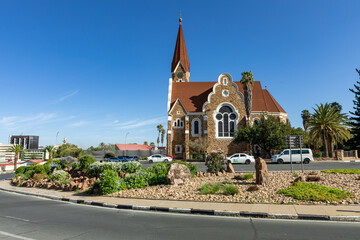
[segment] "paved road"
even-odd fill
[[[307,170],[316,170],[331,169],[342,168],[349,169],[351,168],[360,169],[360,162],[315,162],[317,163],[304,164],[304,169]],[[268,163],[268,169],[271,171],[286,171],[290,170],[290,164],[276,164]],[[241,164],[233,164],[235,171],[255,171],[255,169],[254,164],[247,165]],[[7,174],[0,174],[0,180],[9,179],[10,179],[15,175],[11,173]],[[198,166],[198,171],[206,171],[206,167],[204,163],[194,163]],[[301,165],[299,164],[294,164],[293,166],[295,171],[297,171],[301,170]],[[146,168],[152,165],[153,164],[142,163],[143,167]]]
[[[329,240],[336,239],[359,239],[360,223],[326,222],[314,221],[275,220],[209,216],[147,212],[128,210],[109,209],[49,200],[4,192],[0,192],[0,239],[50,239],[54,240],[61,239],[144,239],[190,239],[205,239],[209,240],[216,239],[324,239]]]
[[[351,168],[360,169],[360,162],[315,162],[317,163],[304,164],[304,169],[307,170],[316,170],[331,169],[344,168],[348,169]],[[271,171],[288,171],[292,168],[290,164],[276,164],[268,163],[268,169]],[[244,165],[246,164],[233,164],[235,171],[255,171],[255,167],[254,164]],[[194,163],[198,166],[198,171],[206,171],[206,167],[204,163]],[[298,164],[293,164],[294,171],[301,170],[301,164],[296,163]],[[143,165],[145,168],[149,166],[151,166],[151,164],[144,163]]]

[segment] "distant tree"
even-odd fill
[[[252,126],[248,125],[242,128],[235,132],[234,138],[234,142],[237,143],[246,142],[252,146],[255,144],[259,145],[269,156],[272,149],[280,149],[285,147],[285,137],[291,133],[291,129],[290,125],[279,121],[276,117],[269,115],[263,115],[260,119],[259,123]]]
[[[190,140],[185,143],[189,146],[189,148],[198,153],[203,154],[203,158],[205,159],[205,153],[207,152],[207,148],[208,148],[210,144],[207,137],[199,137],[201,138],[197,138],[194,140]]]
[[[347,118],[345,114],[341,114],[336,107],[332,107],[329,103],[317,105],[315,109],[314,107],[314,112],[311,116],[309,123],[310,137],[315,141],[321,142],[323,144],[325,152],[325,157],[329,157],[329,151],[333,149],[334,144],[341,143],[350,139],[350,135],[349,126],[347,122]]]
[[[69,156],[76,157],[76,158],[80,156],[84,151],[84,150],[80,148],[76,145],[68,143],[60,145],[56,152],[56,157],[64,157]]]
[[[155,143],[153,141],[152,143],[151,141],[150,146],[155,147]]]
[[[250,71],[240,73],[242,74],[242,78],[240,82],[243,84],[244,90],[245,103],[246,113],[248,117],[250,117],[252,106],[252,93],[253,85],[252,87],[253,81],[253,73]]]
[[[45,149],[49,154],[49,159],[52,159],[52,156],[55,151],[55,149],[53,145],[50,145],[45,148]]]
[[[10,152],[14,152],[15,156],[14,161],[14,170],[18,169],[17,168],[17,164],[20,154],[24,151],[23,146],[19,144],[16,144],[14,145],[7,150]]]
[[[148,142],[146,141],[145,140],[143,145],[148,145]]]
[[[161,143],[163,147],[164,139],[166,131],[163,127],[161,130]]]
[[[164,127],[160,124],[158,125],[157,126],[158,133],[157,142],[159,148],[160,139],[160,135],[163,128]]]
[[[349,145],[354,149],[360,150],[360,81],[357,81],[353,89],[349,89],[351,92],[355,94],[355,100],[353,100],[354,107],[353,105],[353,107],[354,111],[350,111],[351,116],[350,119],[349,117],[352,128],[351,126],[351,131],[352,137],[349,142]],[[357,72],[360,79],[360,70],[356,69]]]
[[[342,105],[341,105],[337,102],[332,102],[331,104],[330,102],[330,107],[335,109],[336,111],[341,112],[342,110]]]

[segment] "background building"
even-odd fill
[[[0,144],[0,162],[4,162],[10,160],[14,160],[14,156],[15,156],[14,152],[10,152],[7,150],[13,146],[12,144]]]
[[[34,149],[38,149],[39,147],[39,136],[27,135],[14,135],[9,137],[9,144],[20,144],[27,150]]]

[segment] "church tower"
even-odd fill
[[[190,63],[188,57],[182,26],[181,21],[182,23],[182,19],[180,17],[179,22],[180,22],[179,27],[173,58],[171,68],[173,82],[189,82],[190,72]]]

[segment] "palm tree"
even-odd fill
[[[14,170],[18,169],[17,168],[17,162],[19,158],[20,153],[24,152],[23,151],[23,146],[19,144],[15,144],[7,150],[10,152],[14,152],[15,153],[14,164]]]
[[[160,134],[163,128],[163,127],[160,123],[159,125],[157,125],[158,135],[157,142],[159,148],[160,138]]]
[[[342,106],[337,102],[334,102],[330,103],[330,105],[333,109],[334,108],[339,112],[343,111],[342,110]]]
[[[304,109],[301,113],[301,116],[303,120],[303,125],[305,132],[307,131],[309,119],[310,119],[310,115],[311,115],[309,111],[305,109],[305,111]]]
[[[164,142],[164,137],[166,132],[164,128],[162,128],[161,131],[161,139],[162,147]]]
[[[53,153],[54,153],[55,149],[53,145],[50,145],[45,148],[45,149],[49,154],[49,158],[51,161],[52,157]]]
[[[253,74],[251,71],[247,71],[242,73],[242,78],[240,82],[243,84],[244,89],[245,101],[246,113],[249,120],[250,116],[252,107],[252,91],[253,85],[252,87],[253,81]]]
[[[330,104],[326,103],[325,105],[321,104],[316,106],[316,110],[314,107],[314,112],[309,120],[308,126],[310,131],[310,135],[313,140],[321,142],[323,144],[325,152],[325,157],[329,157],[329,146],[332,150],[334,144],[341,142],[346,141],[350,138],[350,133],[346,115],[339,112],[337,108],[331,106]]]

